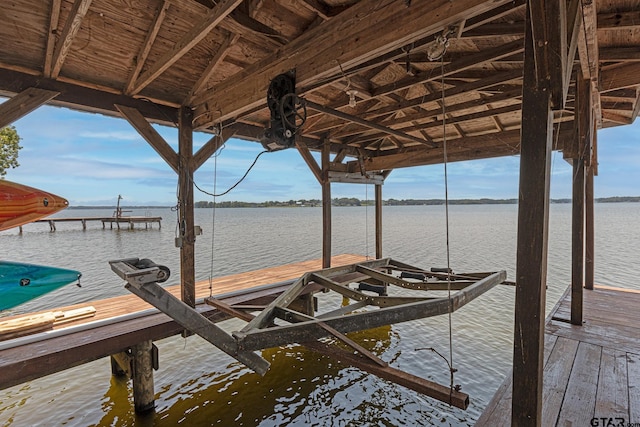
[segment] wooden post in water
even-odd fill
[[[525,26],[525,42],[519,192],[517,250],[513,374],[512,415],[511,424],[515,426],[540,426],[542,417],[542,399],[544,332],[548,237],[548,218],[553,115],[551,109],[551,94],[547,82],[536,79],[536,65],[534,57],[534,42],[529,11],[527,11]]]
[[[330,157],[330,144],[328,140],[325,140],[321,154],[322,197],[323,227],[323,233],[322,264],[323,268],[329,268],[331,265],[331,236],[332,230],[331,219],[331,185],[329,177]]]
[[[132,347],[133,365],[133,389],[134,405],[136,413],[144,413],[154,409],[155,405],[155,399],[153,373],[153,362],[152,349],[153,345],[151,339],[140,343]]]
[[[195,308],[195,248],[194,219],[194,202],[193,179],[194,168],[193,163],[193,133],[192,125],[193,113],[189,107],[181,107],[179,117],[179,172],[178,176],[179,196],[179,235],[181,279],[181,300],[190,306]]]
[[[375,187],[375,234],[376,238],[375,242],[376,248],[376,259],[381,259],[383,255],[382,254],[382,184],[376,184]]]

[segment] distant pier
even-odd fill
[[[158,224],[158,228],[161,228],[161,217],[129,216],[121,217],[83,217],[61,218],[51,218],[41,219],[33,222],[40,223],[48,223],[50,227],[50,231],[56,231],[56,223],[61,222],[81,222],[83,230],[86,230],[87,222],[94,221],[98,221],[102,222],[102,229],[106,228],[107,222],[110,226],[110,230],[114,228],[114,222],[118,230],[120,229],[122,224],[126,224],[126,228],[133,229],[135,224],[144,224],[146,229],[153,226],[154,222]],[[20,233],[22,233],[22,226],[20,226]]]

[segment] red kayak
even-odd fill
[[[68,207],[68,201],[59,196],[27,186],[0,179],[0,231],[8,229],[32,222],[52,214]]]

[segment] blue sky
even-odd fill
[[[122,195],[126,205],[176,205],[177,176],[125,120],[94,114],[77,112],[62,108],[44,106],[13,123],[22,139],[19,159],[20,167],[8,171],[6,179],[39,188],[67,198],[72,206],[87,205],[115,205],[118,194]],[[246,179],[232,192],[218,200],[260,201],[321,198],[320,187],[297,151],[292,149],[263,155]],[[602,130],[598,132],[599,174],[595,182],[595,197],[640,196],[640,120],[632,125]],[[448,166],[449,198],[517,198],[519,156],[452,163]],[[386,180],[383,190],[383,198],[444,198],[443,165],[396,169]],[[230,139],[217,159],[217,192],[224,191],[242,176],[262,147],[257,143]],[[553,153],[551,198],[571,198],[571,167],[557,154]],[[331,197],[346,197],[373,198],[373,188],[361,185],[333,184]],[[213,192],[214,160],[210,159],[196,172],[195,181],[203,189]],[[177,129],[155,126],[172,148],[177,149]],[[194,134],[194,151],[210,139],[209,134]],[[207,195],[195,190],[195,201],[212,199]]]

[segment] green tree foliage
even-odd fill
[[[19,144],[21,138],[19,136],[14,126],[6,126],[0,130],[0,178],[3,178],[6,174],[7,170],[11,168],[15,168],[19,166],[19,164],[17,160],[19,151],[22,148]]]

